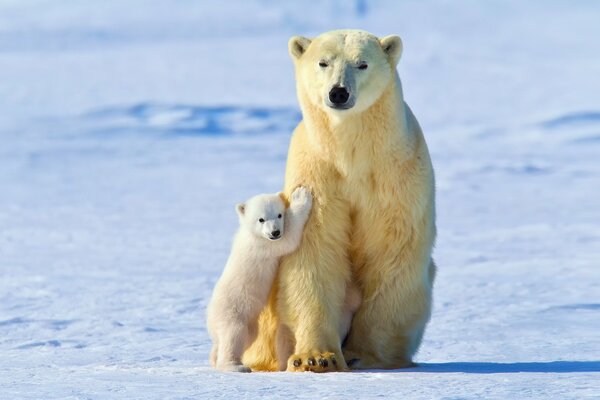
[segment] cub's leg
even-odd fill
[[[213,344],[212,349],[211,347],[210,360],[211,366],[216,368],[217,361],[218,347],[218,342],[215,341]]]
[[[243,324],[236,321],[229,324],[224,324],[219,328],[219,333],[216,368],[223,371],[234,372],[251,372],[251,369],[242,364],[241,359],[248,336],[248,328]]]

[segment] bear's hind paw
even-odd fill
[[[242,364],[228,364],[224,365],[221,365],[217,367],[220,370],[224,372],[231,372],[248,373],[252,372],[250,368]]]

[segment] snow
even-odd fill
[[[140,0],[91,2],[3,0],[0,9],[0,399],[63,399],[320,398],[575,398],[600,398],[600,162],[600,44],[599,5],[589,2],[465,2],[323,1],[308,12],[306,3],[261,0],[200,3],[189,0],[144,2]],[[425,131],[437,175],[438,235],[435,257],[440,268],[436,282],[434,312],[414,369],[326,374],[222,374],[211,369],[207,362],[210,343],[205,327],[205,309],[214,284],[227,258],[231,237],[237,226],[234,204],[257,193],[278,191],[282,185],[289,136],[299,116],[287,39],[294,34],[312,35],[339,27],[359,27],[381,35],[397,33],[404,39],[404,53],[399,67],[406,97]]]

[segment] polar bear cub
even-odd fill
[[[213,344],[210,359],[212,365],[219,370],[238,372],[250,372],[251,370],[240,362],[244,350],[255,340],[257,333],[257,318],[267,302],[268,297],[281,257],[296,250],[300,243],[304,227],[312,206],[312,196],[309,190],[301,186],[292,193],[290,205],[286,210],[286,201],[282,194],[264,194],[253,197],[244,204],[238,204],[236,208],[239,217],[240,227],[234,238],[231,252],[223,272],[215,287],[207,312],[207,325]]]

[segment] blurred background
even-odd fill
[[[600,160],[600,4],[587,1],[287,1],[148,1],[0,0],[0,373],[0,398],[186,398],[252,396],[344,396],[375,397],[399,390],[411,397],[584,397],[597,395],[600,370],[600,269]],[[300,119],[292,63],[287,53],[287,40],[294,35],[312,36],[337,28],[360,28],[378,35],[399,34],[405,47],[398,67],[406,99],[422,125],[432,156],[437,180],[438,239],[435,255],[440,271],[436,284],[434,314],[417,360],[422,367],[404,373],[337,374],[329,377],[254,374],[233,379],[211,371],[207,361],[210,344],[204,325],[206,303],[226,260],[237,223],[233,205],[255,194],[281,189],[290,134]]]

